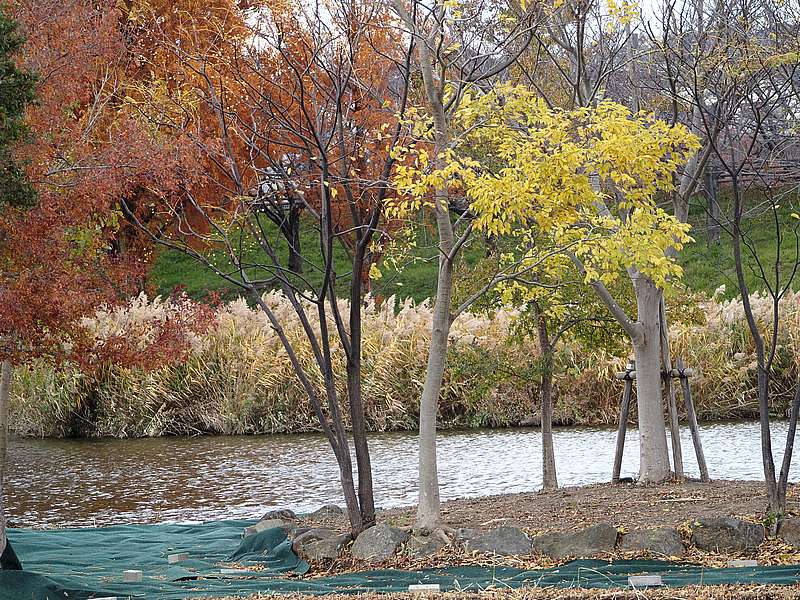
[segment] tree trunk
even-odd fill
[[[661,292],[650,279],[639,273],[634,279],[634,286],[637,302],[638,322],[641,326],[641,334],[632,339],[636,363],[636,382],[640,448],[640,464],[639,483],[662,482],[668,478],[670,471],[661,389],[660,321],[659,317]]]
[[[778,482],[778,497],[781,515],[785,514],[789,472],[793,455],[793,450],[796,433],[798,418],[800,414],[800,378],[798,378],[790,411],[789,422],[782,464]]]
[[[419,501],[416,522],[416,528],[423,531],[432,531],[441,525],[441,518],[436,447],[436,426],[438,410],[438,404],[446,361],[450,326],[450,309],[452,286],[452,265],[446,256],[440,256],[437,289],[426,374],[420,405],[419,448]],[[443,218],[450,219],[446,213]]]
[[[6,460],[6,454],[8,434],[8,416],[10,396],[11,373],[11,363],[7,360],[0,365],[0,556],[2,556],[6,547],[6,522],[4,508],[4,483]]]
[[[292,202],[288,216],[288,233],[287,237],[288,247],[288,268],[291,272],[301,274],[303,273],[303,260],[301,252],[300,237],[300,217],[302,205],[296,202]]]
[[[540,390],[543,476],[543,489],[548,490],[557,489],[558,486],[554,450],[552,426],[553,410],[552,388],[553,372],[553,351],[550,342],[546,318],[537,310],[537,332],[540,349],[542,353],[541,364],[541,379]]]
[[[367,529],[375,524],[374,496],[370,454],[368,444],[361,389],[362,343],[362,274],[366,260],[364,247],[358,246],[354,254],[353,267],[351,275],[349,319],[350,335],[350,351],[347,358],[347,389],[351,417],[352,435],[354,443],[358,476],[358,495],[361,513],[362,526]]]
[[[711,167],[707,167],[705,175],[705,183],[708,206],[707,225],[708,234],[707,235],[707,246],[720,245],[720,232],[721,228],[720,221],[720,209],[718,199],[718,189],[717,174]]]

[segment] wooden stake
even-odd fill
[[[626,373],[625,382],[625,386],[621,403],[614,461],[612,475],[612,483],[616,484],[619,483],[622,459],[623,455],[627,425],[632,392],[633,379],[628,375],[635,370],[635,361],[630,361]]]
[[[684,401],[686,407],[689,425],[695,452],[700,472],[701,481],[705,483],[710,481],[708,470],[701,441],[698,422],[690,388],[688,377],[684,375],[680,377]],[[682,359],[678,358],[676,364],[679,372],[683,372],[687,371],[684,367]]]
[[[664,378],[665,393],[667,393],[673,461],[676,478],[680,481],[684,481],[684,474],[678,415],[675,390],[670,375]],[[672,370],[664,299],[662,294],[660,306],[660,332],[663,368],[664,373],[669,374]]]

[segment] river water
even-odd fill
[[[268,508],[289,507],[298,512],[309,511],[327,503],[342,503],[335,460],[325,439],[319,435],[164,438],[125,440],[12,440],[9,450],[9,473],[6,492],[12,526],[87,526],[140,522],[257,518]],[[447,499],[539,490],[541,483],[541,437],[538,429],[496,429],[441,433],[439,445],[439,466],[442,498]],[[389,507],[415,504],[417,467],[416,433],[374,433],[370,437],[377,506]],[[562,486],[609,481],[616,433],[608,428],[556,428],[554,438],[559,482]],[[758,424],[754,422],[714,423],[702,426],[702,438],[712,479],[758,479],[762,476]],[[635,430],[628,432],[622,474],[634,476],[638,461],[638,436]],[[689,474],[698,475],[688,430],[683,430],[684,463]],[[774,446],[781,449],[785,438],[786,422],[773,424]],[[800,480],[800,457],[791,470],[792,481]]]

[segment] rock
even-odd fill
[[[313,529],[312,527],[296,525],[288,531],[287,537],[293,540],[297,538],[301,535]]]
[[[333,560],[339,557],[341,551],[352,539],[351,533],[344,533],[314,541],[310,541],[302,545],[297,553],[302,558],[309,560]]]
[[[410,555],[417,558],[430,556],[434,554],[444,547],[448,545],[449,541],[442,535],[433,534],[428,536],[418,535],[412,536],[406,543],[406,548]]]
[[[334,504],[328,504],[307,515],[308,520],[322,520],[337,517],[343,515],[343,510],[338,506]]]
[[[644,551],[667,556],[681,556],[685,550],[679,532],[672,528],[665,527],[659,528],[633,531],[624,535],[620,542],[620,549],[626,551]]]
[[[465,545],[467,550],[500,555],[523,555],[531,553],[531,541],[528,537],[521,529],[509,526],[503,526],[492,530],[472,539],[468,539]]]
[[[332,537],[336,535],[336,532],[328,528],[312,528],[295,536],[293,540],[292,547],[296,554],[300,555],[300,550],[304,544],[318,541]]]
[[[764,526],[732,517],[714,517],[712,518],[701,518],[696,521],[692,529],[692,543],[701,550],[723,552],[737,552],[754,549],[759,546],[766,536]]]
[[[253,525],[246,528],[243,533],[243,538],[271,528],[282,528],[288,534],[291,529],[294,528],[295,524],[281,519],[266,519],[260,521]]]
[[[381,524],[372,527],[362,532],[356,539],[352,546],[351,553],[353,557],[370,562],[380,562],[386,560],[396,551],[399,546],[409,538],[409,534],[401,530],[389,526],[385,524]]]
[[[455,538],[459,543],[465,544],[469,541],[479,537],[483,534],[480,530],[471,528],[460,528],[456,530]]]
[[[535,537],[532,542],[533,550],[542,554],[558,559],[568,557],[587,557],[600,553],[614,551],[618,531],[611,524],[601,523],[576,532],[560,532],[550,533]]]
[[[292,521],[297,520],[297,516],[292,510],[288,509],[277,509],[268,511],[264,516],[262,516],[261,520],[274,519],[280,519],[286,521]]]
[[[796,517],[794,518],[787,518],[782,521],[779,527],[777,536],[792,546],[800,547],[800,518]]]

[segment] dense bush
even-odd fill
[[[206,333],[190,335],[191,348],[185,360],[151,369],[106,365],[87,374],[67,366],[57,370],[44,362],[16,370],[12,402],[12,428],[17,434],[31,436],[148,436],[203,433],[229,434],[314,431],[319,427],[301,387],[297,384],[286,354],[263,314],[238,300],[220,308]],[[507,426],[536,420],[536,342],[511,335],[515,312],[500,311],[490,316],[465,313],[454,323],[447,379],[441,396],[441,427]],[[368,423],[372,430],[402,430],[416,427],[432,309],[428,303],[396,305],[392,297],[379,305],[369,298],[364,315],[364,392]],[[696,370],[692,383],[701,419],[748,417],[756,415],[755,365],[740,302],[708,300],[702,304],[704,316],[699,324],[672,325],[673,352]],[[613,374],[623,368],[627,358],[567,343],[558,351],[556,421],[562,424],[604,425],[614,423],[622,387]],[[159,323],[175,318],[187,305],[140,297],[124,309],[102,311],[86,322],[99,342],[121,334],[139,336],[143,350],[148,348]],[[779,342],[774,410],[782,414],[788,407],[797,370],[795,351],[800,345],[800,295],[787,295],[782,304],[782,332]],[[310,352],[290,304],[278,293],[264,296],[280,317],[304,364],[312,365]],[[768,315],[769,301],[757,295],[751,299],[762,319]],[[344,363],[337,362],[339,382],[344,383]]]

